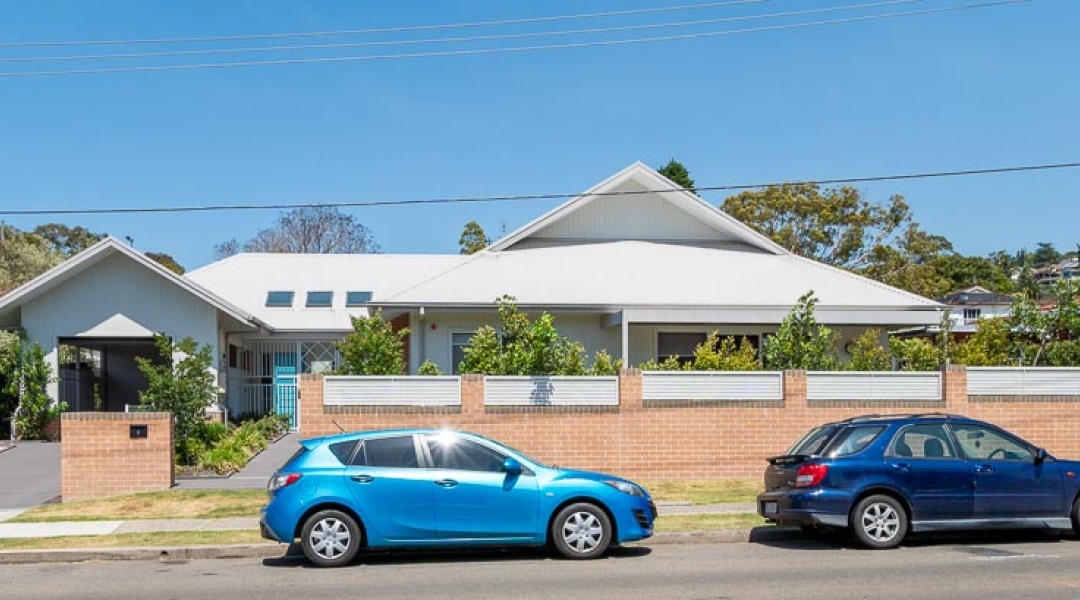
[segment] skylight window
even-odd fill
[[[265,306],[268,307],[282,307],[287,308],[292,307],[294,296],[294,291],[269,291],[267,295]]]
[[[372,291],[350,291],[346,293],[346,307],[357,307],[362,306],[371,301],[372,297]]]
[[[332,307],[333,299],[333,292],[329,291],[309,291],[307,294],[306,307],[311,308],[327,308]]]

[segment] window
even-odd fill
[[[981,316],[981,308],[965,308],[963,312],[963,317],[966,322],[971,323],[977,321]]]
[[[228,368],[239,368],[239,362],[240,348],[237,346],[229,343],[228,348]]]
[[[906,427],[898,433],[887,456],[898,458],[929,459],[952,459],[957,457],[951,441],[942,424],[925,424]]]
[[[307,294],[306,307],[325,308],[332,307],[333,299],[333,292],[329,291],[309,291]]]
[[[371,301],[372,297],[372,291],[348,291],[346,294],[346,307],[360,307]]]
[[[883,426],[863,426],[859,427],[849,427],[841,431],[831,443],[828,455],[832,457],[839,457],[857,454],[870,445],[880,434],[886,428]]]
[[[657,337],[657,348],[658,360],[662,361],[675,356],[681,363],[693,361],[695,348],[706,340],[707,334],[703,332],[658,332]]]
[[[962,451],[968,458],[978,460],[1015,460],[1030,461],[1035,458],[1030,448],[1018,440],[995,430],[986,427],[975,425],[953,425],[952,428]]]
[[[415,468],[419,467],[413,436],[402,436],[367,439],[363,442],[362,452],[358,452],[353,462],[354,465],[378,467]]]
[[[290,291],[269,291],[267,295],[265,306],[268,307],[282,307],[287,308],[292,307],[294,296],[294,292]]]
[[[461,364],[465,359],[465,349],[476,332],[451,332],[451,372],[459,375]]]
[[[332,454],[343,464],[349,464],[351,458],[358,442],[357,440],[353,440],[349,441],[331,444],[329,448]]]
[[[789,455],[808,455],[813,456],[820,455],[826,444],[832,436],[836,429],[835,425],[813,429],[805,435],[784,454]]]
[[[443,469],[496,472],[501,472],[506,458],[503,454],[480,444],[449,434],[443,435],[426,436],[426,442],[432,458],[434,468]]]

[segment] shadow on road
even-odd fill
[[[905,548],[956,546],[958,551],[969,551],[977,553],[979,546],[989,544],[998,545],[1034,543],[1058,543],[1062,541],[1077,541],[1075,536],[1063,536],[1057,532],[1042,530],[1004,530],[989,532],[959,532],[924,534],[912,534],[901,546]],[[806,533],[794,528],[760,527],[753,529],[748,542],[764,546],[790,550],[809,550],[864,549],[848,531],[821,531]]]
[[[369,567],[419,564],[466,563],[511,561],[561,560],[552,550],[544,548],[509,548],[503,549],[489,548],[472,550],[466,549],[426,551],[361,551],[356,560],[350,567]],[[292,544],[284,557],[267,558],[263,560],[263,566],[282,568],[316,568],[307,562],[297,544]],[[636,546],[612,548],[602,560],[616,560],[645,557],[653,551],[649,547]]]

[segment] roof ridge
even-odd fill
[[[833,271],[843,275],[901,295],[906,296],[926,304],[931,307],[940,308],[946,307],[941,303],[936,301],[902,289],[847,270],[839,267],[808,258],[792,252],[787,255],[791,258],[808,263],[824,270]]]

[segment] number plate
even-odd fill
[[[763,502],[763,513],[766,515],[774,515],[778,513],[778,502]]]

